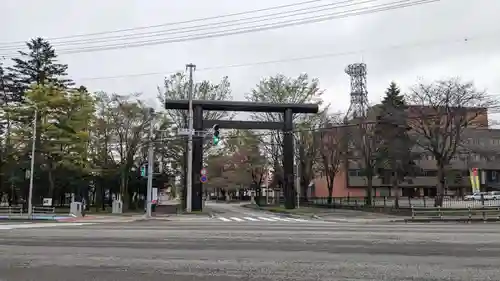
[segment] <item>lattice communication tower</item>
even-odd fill
[[[368,103],[366,81],[366,77],[367,73],[366,68],[366,64],[362,63],[356,63],[348,65],[345,69],[345,72],[350,76],[351,92],[350,94],[351,98],[350,105],[348,111],[346,115],[346,121],[362,117],[360,118],[366,117],[368,107]]]

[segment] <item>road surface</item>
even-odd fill
[[[379,280],[383,281],[424,280],[498,280],[500,273],[498,258],[500,254],[500,224],[448,224],[340,223],[309,220],[301,221],[232,220],[226,221],[215,218],[199,217],[189,219],[142,221],[122,223],[99,223],[93,224],[71,223],[51,225],[38,228],[14,227],[0,229],[0,281],[25,281],[29,280],[46,281],[62,280],[66,281],[109,280],[133,281],[142,280],[203,281],[270,280]],[[238,214],[228,213],[233,218]]]

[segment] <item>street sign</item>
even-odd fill
[[[194,135],[194,129],[192,130],[190,130],[186,128],[179,128],[177,133],[179,134],[177,135]]]
[[[202,176],[206,176],[207,174],[207,170],[204,168],[202,168],[200,172],[200,173]]]
[[[208,180],[207,176],[206,175],[202,175],[200,178],[200,182],[202,183],[206,183]]]

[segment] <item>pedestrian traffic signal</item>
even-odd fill
[[[213,144],[216,145],[218,144],[220,140],[219,135],[219,125],[217,124],[216,123],[213,127]]]

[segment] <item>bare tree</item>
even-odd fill
[[[444,192],[446,183],[445,176],[445,169],[460,148],[464,131],[468,128],[487,128],[487,111],[498,108],[498,102],[485,92],[477,90],[472,82],[463,82],[457,78],[447,80],[437,81],[429,84],[419,83],[410,90],[406,97],[409,104],[409,123],[416,136],[416,144],[435,157],[437,168],[437,174],[438,182],[435,206],[442,206]]]
[[[232,100],[232,96],[230,83],[227,77],[223,77],[219,83],[212,83],[208,81],[201,81],[193,85],[193,99],[198,100]],[[179,72],[164,79],[163,87],[158,87],[158,99],[163,105],[168,99],[177,100],[187,100],[189,87],[189,77],[184,74]],[[165,156],[171,164],[177,168],[174,173],[183,175],[183,186],[181,189],[182,191],[187,184],[187,171],[185,163],[187,162],[187,138],[181,138],[169,142],[169,149]],[[178,128],[186,128],[188,124],[188,111],[184,110],[167,110],[166,115],[172,125]],[[232,119],[234,113],[223,111],[203,111],[203,120],[211,120]],[[206,144],[203,149],[208,152],[208,144]],[[184,206],[185,192],[182,197]]]
[[[348,148],[349,156],[349,161],[353,161],[361,170],[367,181],[365,197],[365,204],[369,206],[372,204],[373,190],[373,179],[377,174],[377,169],[382,160],[380,157],[380,137],[376,132],[376,123],[367,120],[356,119],[352,122],[357,122],[347,127],[349,132],[348,136],[349,138]]]
[[[322,171],[326,178],[328,191],[328,204],[331,204],[335,177],[340,171],[342,162],[345,158],[346,154],[345,145],[347,128],[341,124],[340,115],[325,115],[321,123],[321,127],[319,131],[319,137],[317,145],[319,148],[319,155],[320,161],[319,161]]]
[[[147,128],[151,126],[152,116],[151,110],[145,106],[141,101],[133,101],[130,96],[124,96],[112,95],[110,100],[112,107],[109,120],[111,124],[110,130],[113,135],[118,159],[114,160],[120,165],[120,192],[123,202],[124,209],[127,210],[132,202],[129,190],[129,174],[134,164],[135,159],[142,145],[147,145],[141,141],[147,137]]]
[[[300,180],[300,199],[307,202],[307,196],[310,183],[315,177],[319,169],[321,144],[320,141],[321,135],[318,131],[318,129],[324,126],[328,116],[325,108],[322,112],[316,115],[311,115],[303,119],[303,121],[295,125],[297,131],[296,136],[297,140],[295,149],[298,156],[298,160]]]
[[[320,90],[318,79],[312,79],[306,74],[302,74],[295,78],[287,77],[281,74],[262,79],[251,92],[245,96],[247,100],[253,102],[280,103],[317,103],[321,105],[323,90]],[[283,156],[283,132],[279,131],[271,131],[268,136],[261,138],[261,143],[270,144],[263,146],[265,153],[271,157],[271,166],[273,166],[273,181],[272,185],[280,185],[283,181],[282,154]],[[252,113],[251,118],[256,121],[283,122],[283,113]],[[299,114],[295,114],[293,118],[293,123],[301,123],[309,117]]]

